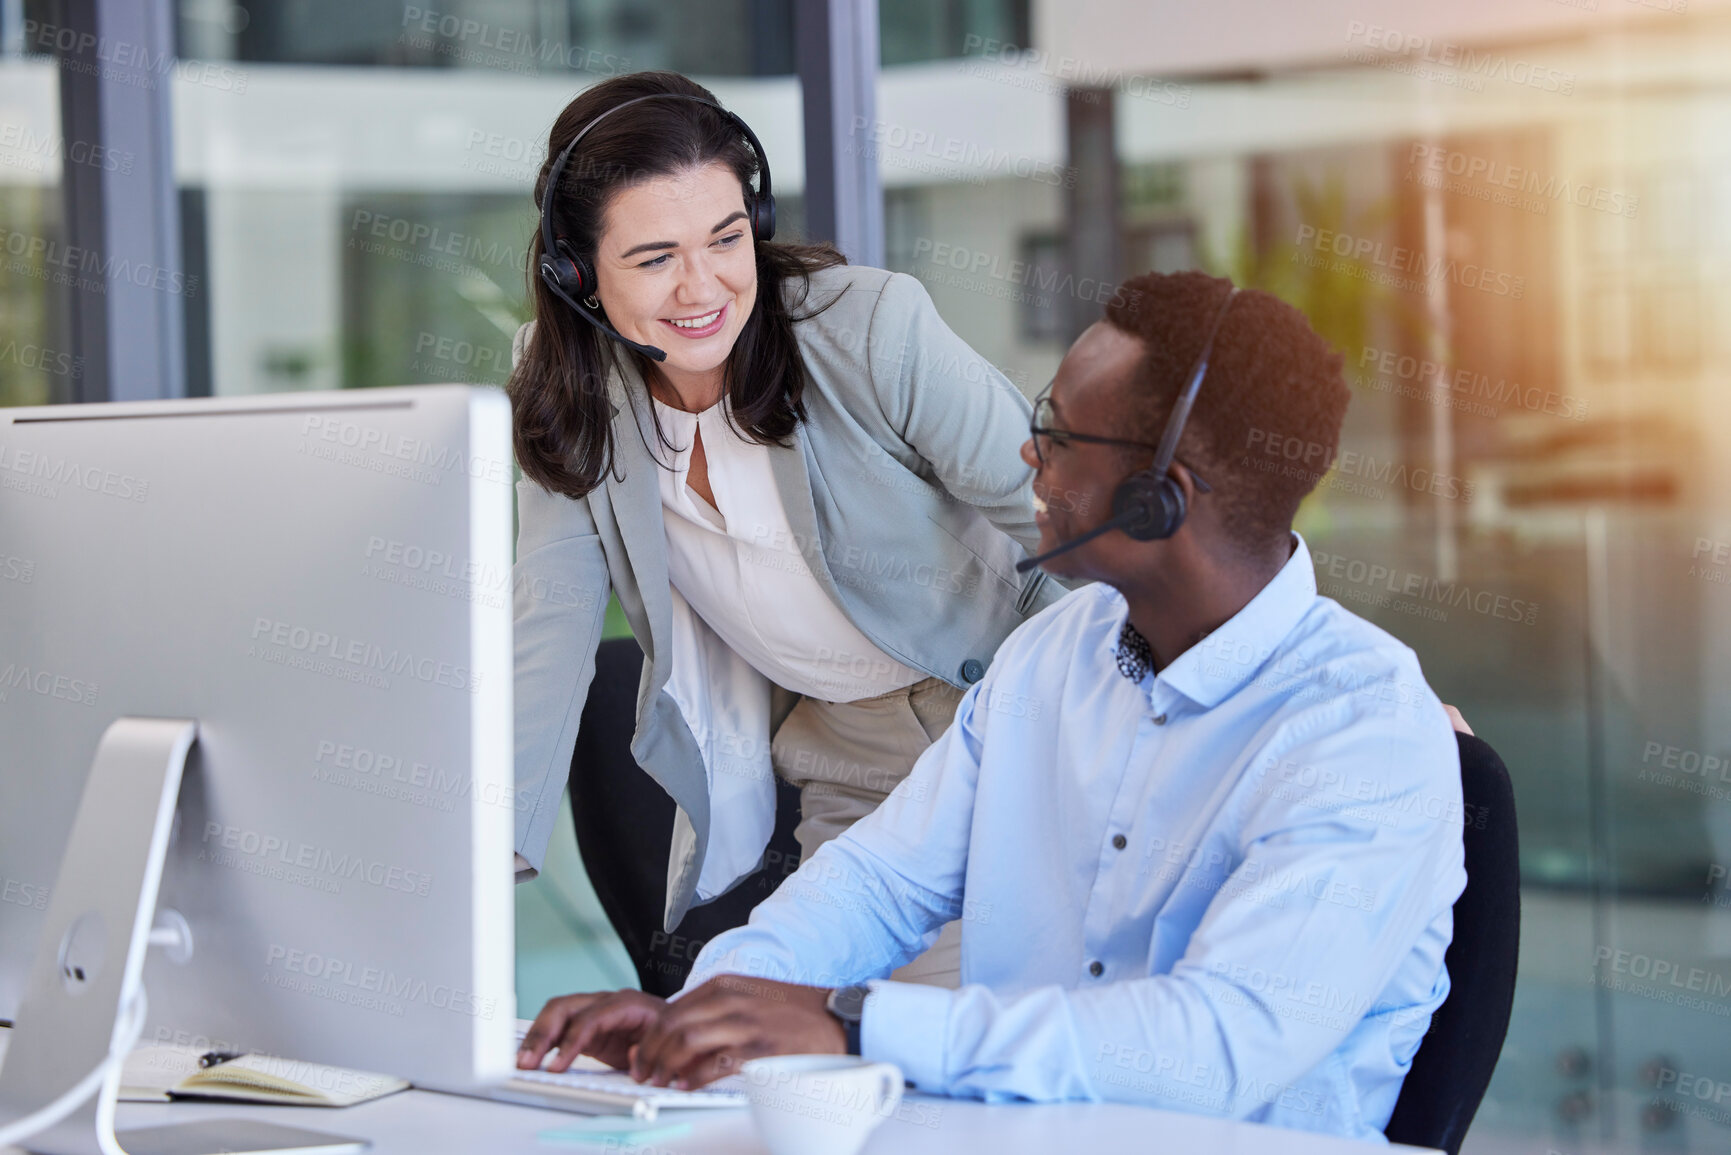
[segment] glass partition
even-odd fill
[[[1334,466],[1300,514],[1322,591],[1414,647],[1434,688],[1504,757],[1514,779],[1522,845],[1523,951],[1514,1020],[1496,1077],[1465,1148],[1470,1152],[1725,1151],[1731,1143],[1731,540],[1731,397],[1721,371],[1730,338],[1731,104],[1720,77],[1731,50],[1731,19],[1680,5],[1593,15],[1551,34],[1452,43],[1269,10],[1325,49],[1281,47],[1308,63],[1172,75],[1133,66],[1138,51],[1170,60],[1163,42],[1133,40],[1125,19],[1036,4],[1033,41],[954,38],[959,58],[883,68],[871,138],[884,174],[889,264],[923,280],[949,323],[1027,391],[1043,386],[1079,324],[1098,318],[1117,281],[1139,272],[1199,267],[1276,293],[1302,309],[1343,355],[1353,396]],[[1253,36],[1210,40],[1222,56]],[[1061,20],[1065,47],[1039,42]],[[1279,457],[1293,447],[1258,445],[1245,451]]]
[[[72,345],[65,285],[78,266],[78,255],[68,254],[62,230],[61,174],[65,165],[131,165],[131,159],[124,151],[107,149],[99,141],[66,141],[61,133],[58,68],[36,20],[26,21],[20,8],[0,17],[0,405],[40,405],[72,399],[83,373],[83,359]]]

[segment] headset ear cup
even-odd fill
[[[567,241],[560,237],[555,242],[558,255],[544,262],[544,267],[549,268],[561,291],[572,297],[581,298],[594,292],[596,281],[593,270],[586,261],[579,257]]]
[[[773,239],[776,225],[776,208],[774,196],[770,195],[754,199],[751,219],[754,241],[767,241]]]
[[[1132,514],[1123,531],[1134,540],[1145,541],[1165,539],[1175,534],[1187,516],[1187,507],[1182,488],[1169,476],[1155,478],[1146,471],[1140,471],[1126,478],[1114,492],[1112,511],[1114,516]]]

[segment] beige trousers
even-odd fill
[[[882,696],[846,703],[833,703],[802,697],[777,728],[771,746],[772,765],[779,776],[800,789],[802,819],[795,832],[804,861],[825,843],[876,808],[908,775],[917,759],[950,726],[963,691],[934,676]],[[959,985],[960,922],[947,923],[932,947],[890,976],[898,980],[952,988]]]

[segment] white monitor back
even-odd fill
[[[511,588],[512,479],[509,404],[499,390],[445,386],[247,398],[0,410],[0,1018],[15,1012],[59,861],[99,736],[120,715],[183,717],[199,722],[159,901],[189,920],[194,956],[179,966],[154,951],[144,974],[151,1011],[143,1039],[272,1053],[455,1086],[505,1078],[513,1055]]]

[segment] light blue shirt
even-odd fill
[[[1409,648],[1317,592],[1309,551],[1295,534],[1295,552],[1277,576],[1230,621],[1161,670],[1133,684],[1114,661],[1127,604],[1110,586],[1085,586],[1015,630],[962,701],[953,724],[877,811],[825,846],[753,913],[749,925],[715,938],[700,955],[686,989],[728,971],[831,987],[872,980],[861,1031],[865,1056],[895,1062],[920,1089],[985,1099],[1118,1100],[1379,1140],[1414,1054],[1449,986],[1443,962],[1464,877],[1459,759],[1451,726]],[[957,917],[963,919],[960,990],[882,980]]]

